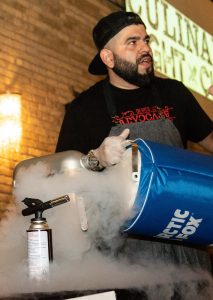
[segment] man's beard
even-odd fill
[[[153,63],[153,59],[150,54],[145,54],[141,56],[141,57],[137,59],[135,64],[127,61],[121,58],[116,54],[114,52],[114,58],[115,64],[113,70],[115,73],[126,81],[137,86],[142,87],[149,85],[154,77],[154,70],[153,65],[149,68],[146,70],[146,74],[140,74],[138,71],[138,66],[142,59],[146,57],[152,58],[151,59],[152,65]]]

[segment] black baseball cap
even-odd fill
[[[91,74],[96,75],[103,75],[107,74],[107,69],[105,65],[102,61],[100,57],[100,52],[109,40],[113,37],[124,28],[130,25],[137,24],[141,24],[145,26],[145,25],[138,14],[131,12],[122,11],[118,11],[110,14],[109,15],[102,18],[93,29],[93,39],[96,46],[98,50],[98,52],[91,62],[88,69]]]

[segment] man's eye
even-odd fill
[[[136,44],[136,40],[131,40],[129,44],[133,45]]]
[[[150,42],[150,37],[148,37],[144,39],[144,42],[147,44],[151,43]]]

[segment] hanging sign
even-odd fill
[[[153,51],[155,63],[155,70],[168,77],[182,81],[187,87],[200,94],[213,100],[213,97],[208,95],[208,89],[213,83],[213,37],[199,26],[166,1],[162,0],[126,0],[126,11],[131,11],[140,15],[146,26],[147,31],[151,38],[151,46]]]

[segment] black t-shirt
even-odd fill
[[[152,122],[163,118],[174,124],[180,135],[182,142],[185,148],[188,140],[194,142],[198,142],[204,139],[213,129],[213,125],[210,119],[202,109],[194,97],[182,83],[175,80],[158,78],[156,77],[152,85],[145,87],[132,90],[125,90],[109,85],[110,91],[116,111],[115,116],[110,116],[107,106],[103,91],[103,80],[97,83],[66,106],[66,112],[57,144],[56,151],[77,150],[86,154],[91,149],[97,148],[108,134],[113,126],[124,125],[127,127],[134,123],[145,123],[149,126]]]

